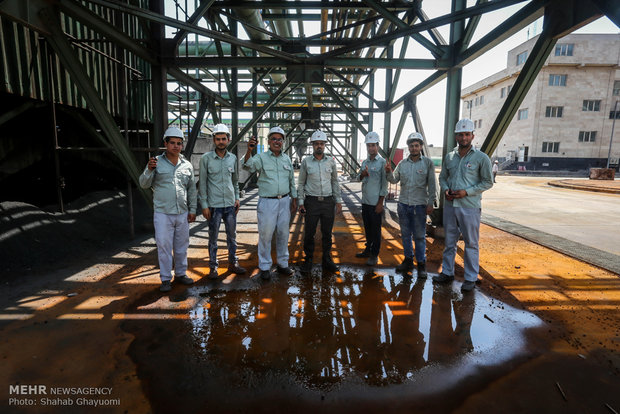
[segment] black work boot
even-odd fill
[[[333,262],[332,258],[328,256],[329,257],[324,257],[322,261],[322,269],[326,271],[333,272],[337,272],[339,271],[339,267]]]
[[[360,252],[355,255],[358,258],[366,258],[370,257],[370,250],[367,248]]]
[[[417,277],[420,279],[426,279],[428,275],[426,269],[425,262],[418,262],[417,267]]]
[[[413,258],[405,257],[401,264],[399,265],[395,268],[396,272],[402,273],[406,273],[412,270],[413,268]]]
[[[303,273],[311,273],[313,265],[313,263],[312,258],[306,258],[303,262],[299,267],[300,272]]]

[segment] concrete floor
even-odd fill
[[[551,177],[528,177],[498,176],[496,185],[483,195],[483,214],[496,217],[524,226],[620,256],[620,195],[573,190],[549,186],[549,182],[558,179]]]
[[[204,221],[192,226],[189,275],[197,282],[193,287],[175,286],[170,294],[159,294],[154,240],[150,238],[126,245],[116,253],[63,267],[25,283],[7,283],[6,294],[0,300],[0,321],[3,340],[0,347],[3,412],[158,412],[431,412],[574,413],[620,411],[620,278],[614,274],[483,224],[481,231],[481,282],[471,295],[461,295],[462,259],[457,258],[457,280],[450,286],[434,286],[430,280],[396,274],[393,267],[403,259],[393,200],[386,218],[379,266],[369,268],[353,255],[363,248],[363,234],[359,209],[359,183],[344,183],[345,209],[336,219],[334,257],[342,266],[340,273],[324,275],[317,264],[311,276],[276,277],[266,282],[256,278],[256,192],[247,193],[238,223],[239,257],[252,272],[240,277],[225,273],[225,250],[220,249],[221,280],[208,281],[207,230]],[[16,395],[7,385],[86,388],[111,388],[110,397],[89,396],[89,401],[108,401],[107,407],[78,406],[78,396],[70,395],[50,407],[41,405],[54,395]],[[507,179],[485,195],[492,201],[497,193],[528,195],[530,205],[543,206],[525,183]],[[297,218],[292,222],[290,240],[291,263],[301,260],[302,222]],[[443,242],[428,237],[428,267],[431,274],[438,272]],[[571,196],[566,203],[574,205],[580,197]]]

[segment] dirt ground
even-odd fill
[[[257,287],[255,277],[235,278],[225,273],[216,291],[205,277],[208,271],[204,222],[193,227],[189,275],[208,290],[193,296],[186,287],[176,286],[170,296],[157,293],[158,279],[154,241],[148,235],[87,256],[62,255],[51,260],[44,253],[45,266],[36,263],[39,252],[34,245],[22,246],[33,261],[29,269],[13,269],[3,280],[0,320],[3,340],[0,344],[2,412],[116,412],[137,413],[162,412],[282,412],[294,409],[302,413],[319,409],[325,412],[423,412],[580,413],[612,413],[620,411],[620,277],[499,230],[483,225],[481,229],[481,280],[476,293],[492,303],[503,303],[534,314],[547,324],[529,333],[527,353],[502,365],[479,366],[444,393],[432,392],[407,399],[405,388],[360,387],[348,394],[339,389],[317,393],[318,400],[308,405],[306,395],[285,397],[286,386],[274,378],[273,385],[284,390],[249,396],[232,395],[220,385],[225,382],[194,365],[194,351],[180,334],[205,296],[220,297],[230,291],[258,291],[264,299],[263,285]],[[9,404],[10,385],[44,384],[49,387],[111,387],[113,401],[104,407],[82,406],[34,406]],[[335,223],[335,262],[358,263],[353,255],[363,247],[363,235],[357,210],[357,188],[350,186],[345,211]],[[255,196],[247,196],[238,224],[239,254],[242,264],[252,270],[256,267]],[[402,258],[402,248],[394,214],[388,214],[384,232],[385,246],[380,257],[380,266],[387,274]],[[443,247],[441,239],[427,238],[429,272],[437,272]],[[291,227],[290,250],[293,264],[300,259],[302,225],[297,218]],[[190,401],[205,398],[243,401],[226,409],[199,408]],[[276,356],[284,352],[276,339],[266,345]],[[462,280],[462,250],[458,251],[456,279]],[[267,325],[262,332],[278,337],[280,327]],[[375,400],[368,396],[378,389],[385,397]],[[22,399],[42,397],[38,395],[18,395]],[[276,299],[278,283],[274,282],[272,295]],[[280,323],[275,309],[274,323]],[[205,392],[200,397],[191,390]]]

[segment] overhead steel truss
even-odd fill
[[[382,130],[384,155],[391,158],[402,134],[413,130],[423,132],[415,97],[447,78],[444,135],[444,151],[454,145],[451,130],[459,115],[462,67],[540,17],[545,16],[545,28],[498,117],[483,147],[488,152],[493,151],[556,39],[585,23],[606,14],[616,23],[620,22],[618,3],[610,0],[451,0],[451,9],[444,14],[430,18],[424,9],[422,0],[400,1],[357,0],[311,1],[147,0],[31,0],[5,0],[0,2],[0,12],[44,34],[102,124],[113,124],[112,116],[106,116],[101,92],[90,86],[83,66],[86,52],[77,50],[78,44],[86,44],[96,51],[99,42],[107,41],[150,65],[150,72],[153,136],[158,137],[171,120],[190,131],[186,152],[191,153],[201,127],[222,121],[230,122],[233,137],[230,148],[234,149],[240,141],[258,133],[258,128],[281,124],[288,130],[288,146],[303,154],[310,134],[317,128],[325,129],[333,140],[331,150],[342,155],[340,161],[345,169],[352,171],[358,167],[358,139],[370,130]],[[135,180],[138,171],[116,125],[107,125],[101,130]],[[488,33],[478,34],[478,24],[483,14],[517,5],[516,12]],[[96,40],[70,34],[63,24],[67,17],[99,34]],[[142,28],[143,37],[137,38],[124,31],[119,21],[130,21]],[[424,80],[412,82],[411,71],[427,71]],[[449,39],[445,40],[438,29],[449,27]],[[398,116],[396,130],[392,128],[392,115]],[[121,62],[129,72],[138,69]]]

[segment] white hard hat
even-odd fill
[[[283,138],[286,138],[286,135],[283,129],[279,126],[275,126],[270,129],[268,134],[268,138],[270,138],[272,134],[277,133],[281,134]]]
[[[311,135],[310,142],[318,141],[322,141],[327,142],[327,138],[326,134],[323,131],[317,130]]]
[[[417,132],[412,132],[408,137],[406,143],[407,141],[407,145],[414,141],[419,140],[423,142],[424,140],[423,135]]]
[[[176,127],[169,127],[164,133],[164,137],[163,135],[164,140],[169,137],[174,137],[184,139],[184,134],[182,130],[180,128]]]
[[[224,124],[218,124],[216,125],[215,125],[212,131],[213,135],[217,134],[218,133],[223,133],[227,134],[228,137],[230,137],[230,133],[228,127]]]
[[[473,132],[475,128],[474,129],[474,124],[472,120],[470,119],[465,118],[460,120],[456,123],[455,129],[455,133],[466,132]]]
[[[373,131],[370,132],[369,131],[365,138],[365,144],[376,143],[374,144],[379,144],[380,138],[378,133]]]

